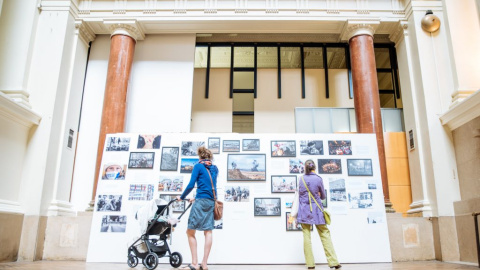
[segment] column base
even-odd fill
[[[70,203],[65,201],[53,200],[50,205],[48,209],[48,216],[76,216],[76,212],[77,211],[73,210],[73,205]]]
[[[393,207],[393,204],[389,201],[385,201],[385,207],[386,213],[396,213],[396,211]]]
[[[94,210],[95,201],[93,200],[89,202],[89,207],[85,209],[85,212],[93,212]]]
[[[29,93],[25,92],[27,91],[19,90],[2,90],[2,92],[8,96],[10,98],[17,103],[26,107],[30,109],[32,108],[29,102]]]
[[[423,201],[416,201],[409,205],[411,209],[407,211],[407,215],[410,217],[432,217],[433,215],[431,207],[429,201],[425,200],[421,200]]]

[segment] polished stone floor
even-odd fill
[[[90,263],[71,261],[38,261],[35,262],[0,263],[0,269],[31,270],[58,270],[62,269],[75,270],[126,270],[131,269],[126,264],[110,263]],[[348,270],[352,269],[357,270],[363,269],[368,270],[396,270],[400,269],[405,270],[418,270],[422,269],[431,270],[440,269],[444,270],[457,269],[480,269],[476,266],[432,261],[425,261],[423,262],[410,262],[388,263],[362,264],[344,264],[342,270]],[[288,270],[302,270],[307,268],[301,265],[211,265],[208,269],[215,270]],[[172,270],[171,266],[166,264],[160,264],[156,269],[160,270],[165,269]],[[327,265],[317,265],[316,269],[329,269]],[[134,269],[147,270],[141,264]]]

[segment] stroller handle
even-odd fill
[[[180,215],[178,218],[179,221],[181,218],[192,205],[192,204],[191,202]],[[173,203],[178,200],[174,199],[168,203],[167,208]]]

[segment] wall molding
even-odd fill
[[[424,217],[432,217],[433,215],[431,206],[429,201],[427,200],[422,200],[418,201],[415,201],[410,204],[410,207],[411,209],[407,211],[407,214],[413,215],[414,214],[420,214]]]
[[[25,212],[23,208],[21,207],[20,203],[13,201],[4,200],[0,200],[0,212],[7,213],[20,214],[24,214]]]
[[[24,126],[28,128],[28,129],[35,125],[39,124],[42,117],[31,109],[14,101],[4,93],[0,90],[0,117],[10,120]]]
[[[480,90],[478,90],[467,98],[453,107],[445,113],[440,116],[440,120],[443,125],[448,127],[452,131],[474,119],[480,116]]]
[[[57,200],[52,200],[48,209],[48,216],[76,216],[76,212],[73,208],[73,204],[69,202]]]

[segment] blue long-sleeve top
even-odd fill
[[[207,171],[207,167],[209,169],[211,174],[213,183],[215,188],[215,193],[218,200],[218,195],[216,187],[218,171],[218,168],[214,165],[205,165],[198,162],[194,167],[192,172],[190,181],[189,183],[180,197],[183,201],[188,194],[192,191],[196,184],[197,186],[196,199],[206,198],[209,199],[214,199],[210,177]]]

